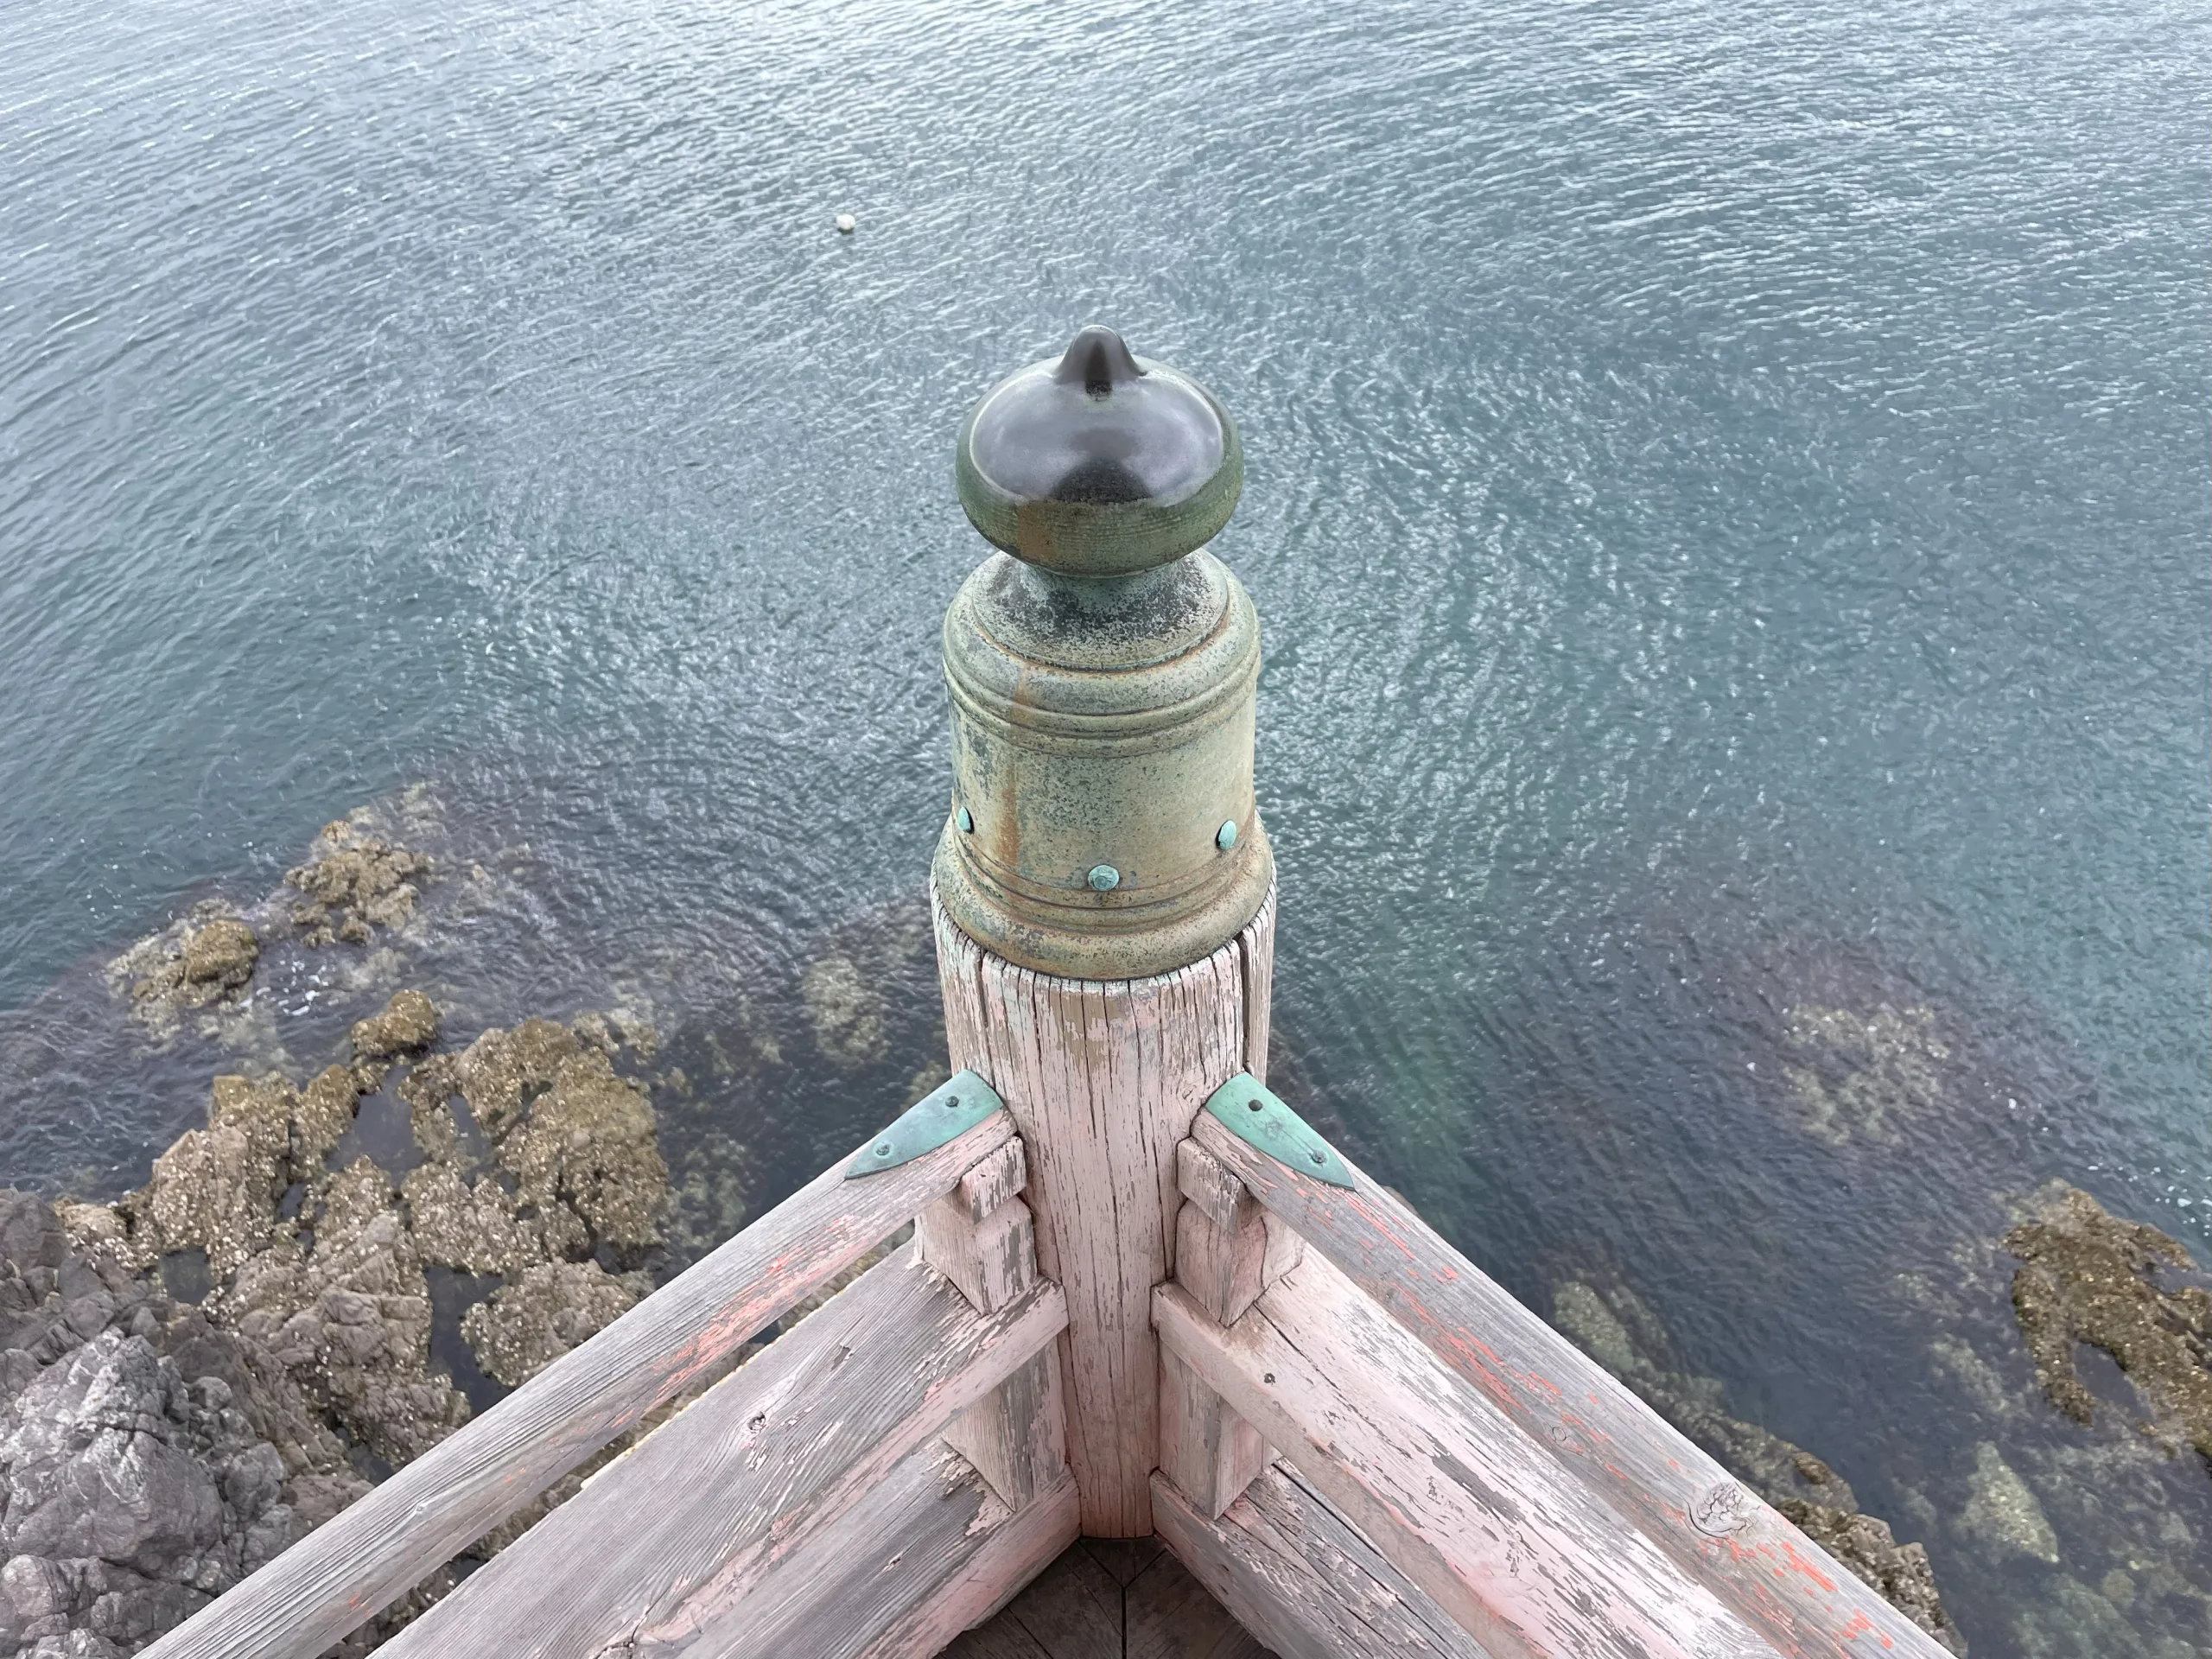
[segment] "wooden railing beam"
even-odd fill
[[[754,1335],[960,1182],[963,1173],[1014,1137],[1013,1120],[1002,1110],[944,1146],[893,1170],[848,1181],[844,1159],[519,1390],[396,1474],[148,1649],[147,1659],[291,1659],[323,1651],[666,1400],[724,1366]]]
[[[942,1440],[931,1440],[908,1455],[882,1484],[780,1565],[733,1609],[680,1649],[683,1659],[887,1659],[933,1654],[961,1630],[993,1612],[1077,1536],[1075,1491],[1065,1473],[1019,1511],[1007,1509],[977,1471]],[[658,1649],[642,1644],[621,1659],[649,1659]]]
[[[1317,1252],[1269,1289],[1236,1325],[1224,1331],[1174,1285],[1154,1294],[1154,1318],[1163,1342],[1371,1539],[1376,1547],[1497,1659],[1531,1659],[1567,1653],[1644,1656],[1644,1659],[1771,1659],[1773,1649],[1445,1367]]]
[[[389,1659],[467,1654],[473,1659],[573,1659],[627,1641],[634,1651],[682,1650],[723,1619],[738,1616],[747,1596],[857,1504],[870,1502],[904,1458],[1052,1343],[1066,1321],[1058,1287],[1041,1284],[993,1313],[979,1313],[908,1247],[874,1267],[802,1325],[648,1437],[385,1645]]]
[[[1201,1115],[1192,1136],[1319,1253],[1363,1289],[1441,1362],[1510,1417],[1591,1491],[1600,1496],[1688,1574],[1705,1585],[1780,1651],[1803,1659],[1859,1659],[1877,1647],[1886,1659],[1947,1659],[1934,1639],[1757,1497],[1586,1355],[1465,1259],[1402,1203],[1356,1168],[1350,1192],[1298,1175]]]
[[[1265,1469],[1219,1517],[1208,1517],[1164,1474],[1154,1478],[1154,1512],[1160,1536],[1185,1567],[1249,1631],[1283,1659],[1489,1659],[1491,1656],[1296,1475],[1279,1465]]]

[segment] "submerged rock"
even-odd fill
[[[1845,1566],[1953,1653],[1965,1654],[1966,1642],[1942,1605],[1926,1548],[1917,1541],[1899,1544],[1887,1522],[1860,1511],[1850,1486],[1820,1459],[1758,1425],[1733,1416],[1725,1410],[1725,1392],[1719,1380],[1691,1373],[1669,1363],[1672,1345],[1655,1313],[1624,1284],[1611,1284],[1602,1290],[1586,1281],[1569,1279],[1554,1288],[1554,1323],[1680,1431],[1719,1459]]]
[[[2196,1265],[2181,1243],[2153,1227],[2111,1217],[2088,1193],[2055,1181],[2036,1195],[2032,1217],[2005,1234],[2004,1248],[2023,1262],[2012,1278],[2012,1301],[2044,1394],[2058,1408],[2085,1426],[2094,1420],[2095,1399],[2078,1377],[2075,1356],[2077,1344],[2089,1344],[2107,1353],[2133,1383],[2150,1417],[2137,1426],[2145,1435],[2176,1451],[2190,1446],[2212,1462],[2212,1294],[2196,1284],[2169,1287],[2159,1283],[2160,1269],[2193,1269]]]
[[[237,1003],[249,984],[261,953],[261,941],[251,925],[234,917],[203,910],[132,947],[109,963],[110,979],[125,987],[134,1017],[159,1031],[174,1030],[181,1012],[222,1003]]]
[[[1839,1147],[1856,1141],[1893,1146],[1901,1141],[1903,1123],[1940,1110],[1944,1103],[1944,1072],[1952,1051],[1941,1037],[1934,1010],[1916,1004],[1898,1007],[1884,1001],[1864,1012],[1849,1007],[1797,1005],[1789,1007],[1782,1022],[1784,1046],[1791,1058],[1783,1071],[1791,1102],[1803,1128],[1816,1138]]]
[[[1968,1478],[1969,1498],[1958,1520],[1961,1529],[1981,1541],[1993,1557],[2023,1555],[2054,1566],[2061,1560],[2055,1532],[2033,1492],[1992,1442],[1975,1445],[1974,1470]]]

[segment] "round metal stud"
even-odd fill
[[[972,834],[974,830],[974,821],[970,811],[964,805],[957,809],[956,821],[960,830],[964,834]]]
[[[1237,837],[1237,830],[1234,819],[1224,822],[1217,832],[1214,840],[1217,849],[1226,852],[1234,849]]]
[[[1121,879],[1119,870],[1109,864],[1101,864],[1092,868],[1088,874],[1088,884],[1093,890],[1102,893],[1111,891],[1119,885]]]

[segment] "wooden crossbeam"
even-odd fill
[[[764,1659],[785,1655],[817,1659],[906,1659],[935,1653],[966,1627],[992,1614],[1077,1536],[1077,1497],[1066,1473],[1017,1512],[1006,1507],[976,1469],[939,1440],[912,1452],[868,1497],[788,1556],[728,1613],[676,1646],[641,1641],[623,1659],[648,1659],[681,1650],[683,1659]]]
[[[876,1266],[806,1321],[625,1455],[385,1646],[390,1659],[464,1653],[475,1659],[570,1659],[626,1640],[637,1648],[678,1647],[726,1615],[800,1547],[882,1483],[901,1459],[1053,1340],[1066,1322],[1064,1298],[1047,1283],[994,1313],[981,1314],[908,1247]]]
[[[1218,1518],[1209,1517],[1162,1473],[1154,1478],[1154,1512],[1160,1535],[1196,1579],[1251,1633],[1284,1659],[1491,1659],[1482,1648],[1295,1474],[1277,1465],[1263,1471]]]
[[[1497,1659],[1581,1653],[1662,1659],[1772,1658],[1769,1645],[1427,1351],[1317,1252],[1268,1290],[1236,1325],[1225,1331],[1173,1284],[1154,1293],[1154,1319],[1163,1342],[1365,1533],[1382,1554]]]
[[[1859,1659],[1877,1649],[1887,1659],[1946,1659],[1936,1641],[1747,1489],[1605,1370],[1459,1254],[1401,1202],[1355,1167],[1351,1192],[1299,1176],[1201,1114],[1192,1133],[1198,1141],[1433,1354],[1542,1446],[1586,1490],[1602,1498],[1783,1653],[1807,1659]]]

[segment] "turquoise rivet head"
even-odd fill
[[[1121,877],[1119,871],[1112,865],[1101,864],[1092,868],[1088,874],[1088,884],[1093,890],[1102,893],[1111,891],[1118,886]]]
[[[964,834],[972,834],[974,830],[974,822],[970,811],[963,805],[956,810],[956,821],[958,828]]]
[[[1235,822],[1231,820],[1223,822],[1214,838],[1217,848],[1224,852],[1234,849],[1237,837],[1237,829]]]

